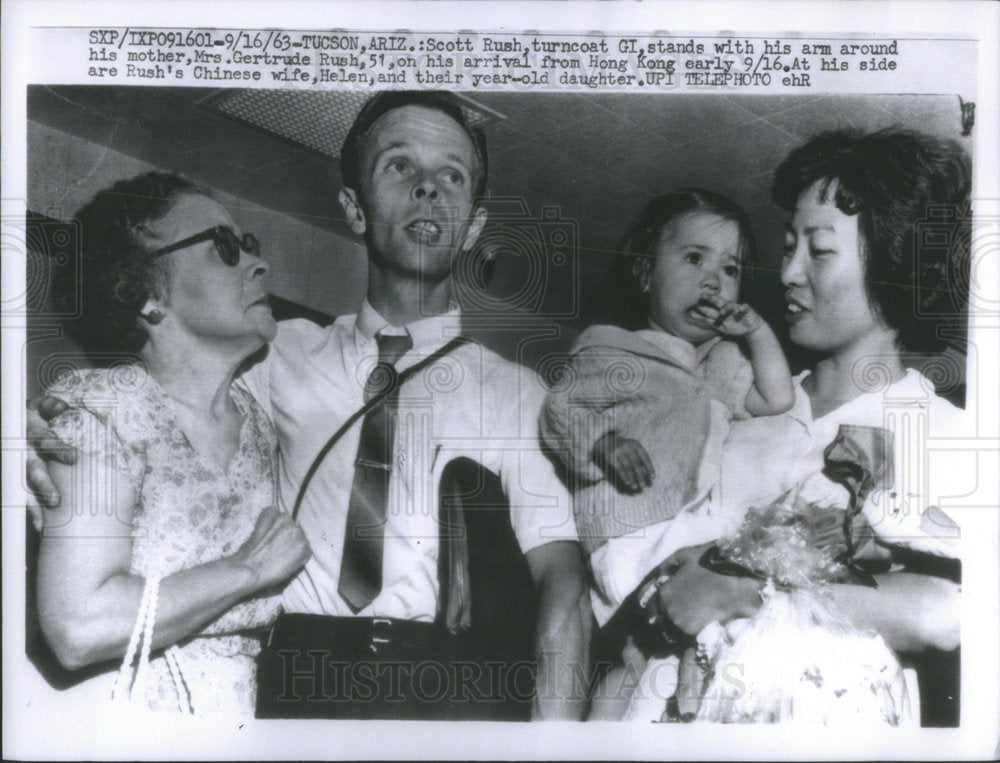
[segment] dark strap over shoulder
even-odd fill
[[[294,521],[297,515],[311,480],[329,452],[348,430],[376,406],[381,405],[392,392],[398,389],[409,379],[430,365],[446,356],[463,344],[471,343],[474,341],[464,336],[456,336],[446,344],[420,361],[398,373],[392,383],[387,385],[357,410],[337,429],[320,450],[314,459],[301,483],[291,514]]]

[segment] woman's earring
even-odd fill
[[[165,314],[161,311],[157,309],[153,309],[143,316],[147,322],[153,325],[161,323],[165,319]]]

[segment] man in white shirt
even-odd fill
[[[568,494],[539,448],[538,415],[546,392],[534,373],[510,363],[476,343],[464,344],[408,381],[398,390],[392,469],[387,491],[380,588],[359,608],[342,593],[345,541],[362,426],[359,422],[330,450],[304,495],[298,518],[310,541],[314,556],[285,592],[286,612],[431,623],[439,614],[439,483],[444,466],[464,455],[499,476],[510,505],[511,524],[537,589],[537,682],[533,718],[581,718],[586,705],[579,679],[584,670],[591,617]],[[303,320],[284,322],[266,360],[245,374],[246,384],[268,409],[279,433],[281,457],[279,481],[284,505],[289,508],[308,469],[329,436],[365,402],[366,381],[379,360],[378,336],[404,334],[412,345],[394,364],[398,373],[441,348],[461,332],[461,316],[452,303],[451,271],[456,255],[471,248],[485,223],[485,211],[473,202],[484,190],[487,167],[484,138],[467,126],[457,100],[444,93],[395,92],[377,95],[362,109],[341,153],[345,187],[339,196],[352,230],[365,236],[369,255],[367,297],[357,315],[342,318],[326,329]],[[286,651],[280,666],[298,676],[303,664]]]

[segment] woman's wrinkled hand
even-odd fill
[[[254,590],[267,587],[284,581],[299,571],[311,556],[311,548],[301,529],[288,514],[269,506],[259,516],[251,536],[232,557],[235,562],[248,568],[254,573],[255,581]]]
[[[659,610],[683,631],[691,636],[697,636],[709,623],[716,622],[725,623],[733,619],[750,616],[760,607],[762,582],[756,579],[717,574],[701,566],[698,560],[712,544],[683,548],[667,558],[658,569],[663,571],[658,587],[657,602]]]

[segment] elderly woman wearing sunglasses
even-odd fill
[[[59,294],[81,300],[81,314],[66,327],[92,354],[116,360],[110,368],[71,372],[48,391],[70,407],[52,422],[57,435],[80,451],[75,465],[52,464],[52,476],[63,497],[59,508],[46,514],[39,561],[39,612],[43,629],[57,657],[68,668],[137,657],[143,702],[156,709],[252,713],[258,643],[251,630],[269,623],[278,614],[278,588],[304,564],[311,552],[299,528],[273,506],[274,433],[264,412],[232,382],[240,365],[275,335],[276,327],[264,288],[267,269],[253,235],[241,235],[226,210],[189,181],[174,175],[147,173],[102,191],[78,213],[83,253],[81,273],[72,283],[56,284]],[[101,686],[109,690],[114,662],[108,664]],[[130,680],[119,678],[116,691],[128,692]],[[142,642],[153,658],[144,663]]]

